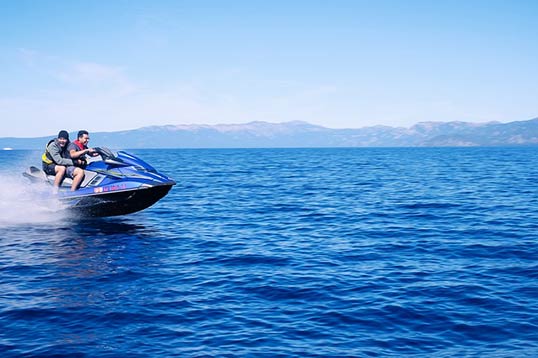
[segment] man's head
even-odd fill
[[[61,146],[65,146],[65,145],[69,140],[69,134],[67,131],[63,130],[61,130],[58,135],[58,142],[59,142]]]
[[[89,139],[89,135],[88,131],[84,130],[80,130],[77,135],[78,139],[83,145],[87,145],[88,142],[90,138]]]

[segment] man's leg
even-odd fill
[[[71,191],[74,191],[78,189],[81,183],[84,178],[85,174],[83,169],[77,167],[75,168],[74,168],[72,176],[73,178],[72,186],[71,187]]]
[[[64,178],[66,171],[66,167],[61,165],[55,165],[54,171],[55,169],[55,175],[54,186],[55,188],[59,188]]]

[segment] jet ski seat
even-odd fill
[[[40,178],[53,184],[56,176],[51,175],[47,175],[44,171],[32,165],[29,169],[29,174],[34,177]],[[97,173],[85,170],[85,176],[83,182],[81,183],[81,187],[85,187],[91,180],[97,176]],[[61,185],[63,187],[71,187],[73,181],[70,177],[65,177]]]
[[[72,179],[66,176],[62,182],[61,187],[68,187],[70,188],[72,183]],[[47,179],[50,183],[54,183],[55,177],[56,176],[48,175],[47,174]]]

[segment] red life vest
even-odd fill
[[[73,141],[73,145],[74,144],[80,149],[78,150],[83,150],[88,148],[85,146],[77,139],[78,140]]]
[[[74,161],[76,160],[73,161],[75,166],[79,167],[84,169],[87,165],[86,156],[86,154],[82,154],[78,159],[82,162],[78,164]],[[78,149],[79,150],[83,150],[87,149],[87,146],[83,145],[78,139],[72,142]]]

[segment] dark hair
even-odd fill
[[[77,138],[79,138],[83,136],[84,135],[89,135],[88,131],[84,130],[80,130],[77,135]]]

